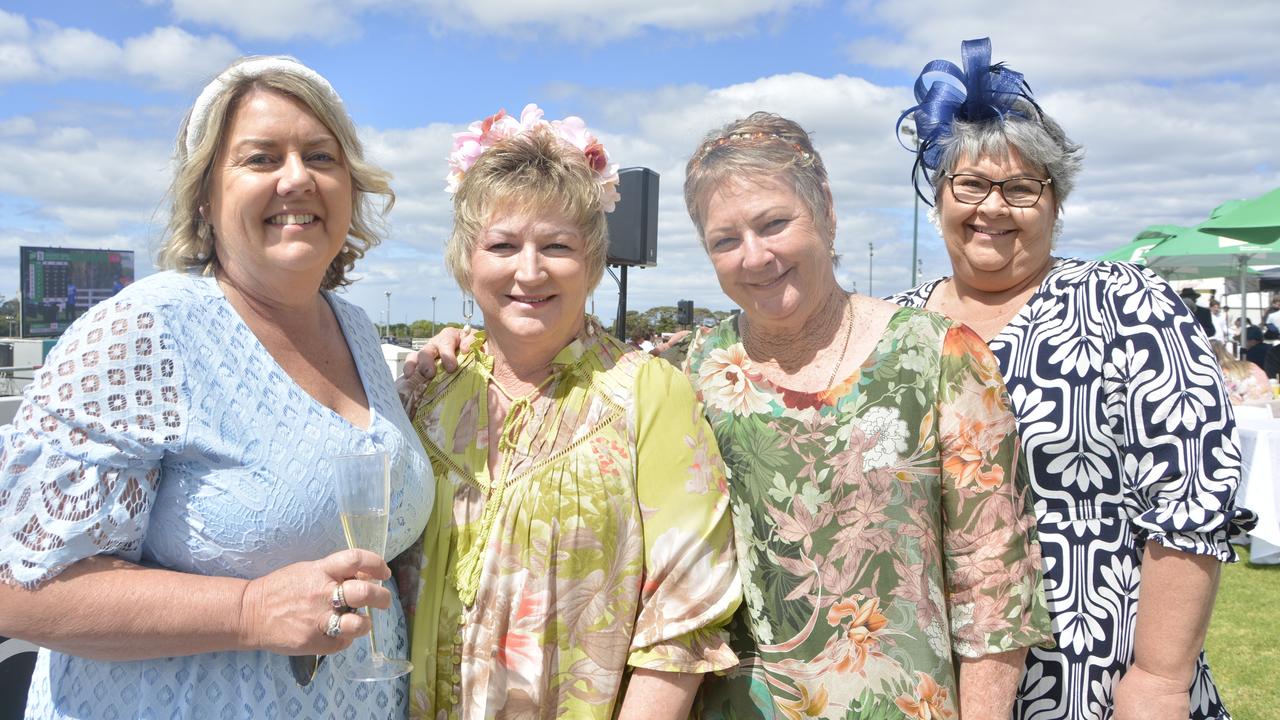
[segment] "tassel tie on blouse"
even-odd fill
[[[492,357],[486,357],[487,362],[481,362],[477,364],[487,379],[510,403],[499,436],[500,471],[495,475],[491,474],[489,485],[486,489],[485,506],[475,538],[466,552],[458,561],[455,577],[455,583],[460,601],[467,607],[472,607],[478,592],[486,547],[495,521],[506,500],[507,476],[512,454],[517,450],[521,432],[527,416],[533,409],[533,404],[540,394],[552,381],[572,374],[577,365],[557,365],[551,374],[529,393],[519,398],[513,398],[492,374]]]

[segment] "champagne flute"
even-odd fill
[[[474,300],[470,294],[464,292],[462,304],[462,313],[464,320],[464,330],[469,330],[471,327],[471,320],[473,316],[475,307]]]
[[[336,495],[345,537],[349,547],[371,551],[381,557],[385,555],[388,527],[390,496],[390,462],[386,452],[344,455],[332,458]],[[378,648],[372,606],[365,609],[371,623],[368,657],[361,661],[350,655],[343,672],[350,680],[365,681],[390,680],[409,673],[413,665],[406,660],[386,657]]]

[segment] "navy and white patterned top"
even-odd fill
[[[315,560],[345,547],[326,456],[383,449],[392,456],[392,505],[387,558],[405,550],[422,532],[435,494],[432,472],[398,399],[371,323],[360,309],[330,293],[324,293],[343,330],[370,405],[370,427],[361,430],[305,393],[280,367],[224,297],[214,279],[166,272],[143,279],[87,312],[69,328],[31,384],[13,425],[0,428],[0,580],[34,588],[76,561],[102,553],[187,573],[253,578],[298,561]],[[284,656],[266,652],[225,652],[133,662],[95,661],[46,650],[39,653],[28,701],[28,718],[93,718],[208,717],[403,718],[407,711],[406,682],[357,683],[341,679],[335,672],[351,653],[364,653],[368,643],[361,641],[326,661],[309,687],[297,687]],[[379,637],[387,653],[407,658],[404,616],[396,600],[391,611],[379,613]]]
[[[1234,562],[1236,555],[1228,540],[1257,521],[1250,512],[1234,507],[1241,466],[1234,420],[1216,361],[1202,328],[1167,282],[1132,264],[1059,259],[1030,300],[989,345],[1000,363],[1028,460],[1044,562],[1045,586],[1057,648],[1031,648],[1015,707],[1015,717],[1030,720],[1101,720],[1111,717],[1114,685],[1132,660],[1142,549],[1148,539],[1185,551]],[[1228,718],[1201,652],[1191,695],[1192,719]],[[942,278],[888,298],[900,304],[923,308]]]

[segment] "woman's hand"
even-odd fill
[[[475,337],[474,331],[448,327],[435,334],[416,354],[406,359],[402,371],[402,375],[396,381],[396,388],[402,403],[413,418],[418,391],[436,375],[438,362],[448,374],[458,370],[458,356],[468,351]]]
[[[388,609],[391,603],[391,591],[367,579],[383,580],[390,577],[389,567],[375,554],[365,550],[344,550],[319,560],[295,563],[248,582],[241,603],[241,633],[243,646],[289,655],[335,653],[348,647],[355,639],[370,632],[370,619],[354,612],[340,613],[339,634],[332,638],[325,633],[334,610],[330,604],[334,590],[340,583],[347,606],[352,608],[369,607]]]
[[[1125,673],[1116,686],[1114,693],[1114,720],[1185,720],[1190,714],[1190,694],[1188,684],[1153,674],[1134,664]]]

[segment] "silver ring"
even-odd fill
[[[350,612],[351,610],[346,601],[342,582],[339,582],[332,591],[330,601],[331,606],[334,611],[338,613]]]
[[[341,620],[341,615],[337,613],[332,613],[329,617],[325,631],[326,635],[331,638],[338,637],[342,631],[340,624]]]

